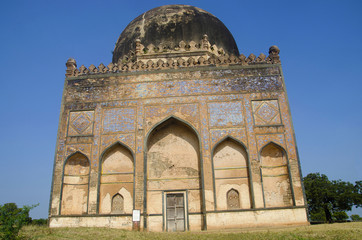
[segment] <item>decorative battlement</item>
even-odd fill
[[[176,54],[176,55],[188,53],[210,54],[214,55],[219,56],[225,55],[223,48],[218,48],[215,44],[211,46],[210,42],[208,40],[208,35],[204,34],[202,39],[200,42],[190,41],[191,42],[180,41],[177,46],[169,46],[161,44],[157,46],[150,44],[147,46],[142,45],[140,40],[136,38],[135,47],[135,52],[132,51],[126,56],[122,59],[123,61],[131,58],[135,55],[142,58],[142,57],[149,58],[155,56],[160,57],[160,55],[165,55]]]
[[[276,46],[271,46],[269,49],[269,57],[262,53],[257,57],[253,54],[251,54],[247,57],[242,54],[239,56],[225,54],[223,49],[209,43],[207,35],[205,34],[199,44],[193,41],[187,42],[181,41],[178,46],[173,47],[161,45],[157,46],[151,44],[146,47],[142,45],[139,39],[136,40],[135,45],[135,51],[132,51],[121,59],[116,63],[111,63],[106,66],[102,63],[97,67],[92,64],[87,68],[83,65],[78,69],[75,59],[69,58],[66,64],[66,77],[70,77],[82,75],[95,74],[112,73],[132,71],[144,71],[164,69],[171,69],[202,66],[239,65],[268,64],[273,64],[280,63],[279,56],[280,49]]]

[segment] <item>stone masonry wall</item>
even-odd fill
[[[279,64],[261,64],[245,66],[210,66],[190,68],[169,69],[153,71],[140,71],[67,77],[64,89],[54,170],[50,216],[60,215],[64,164],[68,157],[77,152],[81,153],[88,158],[90,166],[87,215],[94,215],[99,213],[100,166],[104,152],[117,142],[132,154],[134,165],[134,185],[132,194],[134,208],[145,212],[145,180],[147,173],[147,143],[150,132],[161,123],[171,117],[187,124],[196,134],[199,142],[200,180],[200,192],[201,209],[198,210],[200,214],[226,209],[226,203],[217,202],[218,197],[215,189],[219,188],[214,178],[213,156],[215,148],[227,138],[240,144],[244,150],[245,160],[242,166],[245,179],[243,183],[249,193],[248,200],[241,204],[242,208],[263,209],[265,205],[262,182],[267,180],[261,176],[261,158],[260,153],[267,144],[273,143],[285,151],[287,161],[283,175],[290,186],[292,207],[305,206],[293,129],[281,69]]]

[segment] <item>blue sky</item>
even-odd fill
[[[106,65],[111,62],[113,48],[120,34],[130,21],[142,13],[160,5],[173,4],[185,4],[197,6],[217,16],[229,29],[235,38],[240,52],[247,56],[252,53],[256,55],[263,53],[267,55],[270,45],[278,45],[281,51],[280,55],[289,98],[300,157],[303,175],[313,172],[325,173],[331,179],[340,179],[353,182],[361,179],[362,159],[362,74],[362,1],[277,1],[248,1],[234,0],[214,1],[210,0],[190,1],[149,1],[14,1],[3,1],[0,11],[0,63],[1,69],[0,86],[0,145],[1,155],[0,192],[0,204],[13,201],[19,205],[41,203],[30,213],[33,218],[47,218],[53,164],[61,98],[63,89],[66,60],[71,56],[77,60],[78,66],[104,63]],[[353,212],[362,215],[362,210],[358,209]]]

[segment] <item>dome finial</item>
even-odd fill
[[[280,49],[275,45],[274,45],[270,47],[269,50],[269,58],[271,59],[272,63],[280,63],[279,55]]]
[[[280,49],[275,45],[274,45],[270,47],[269,50],[269,54],[274,53],[272,54],[277,54],[278,55],[280,51]]]
[[[68,77],[73,75],[74,71],[77,67],[76,60],[73,58],[69,58],[66,63],[66,67],[67,67],[65,76]]]
[[[136,47],[135,48],[135,52],[137,56],[141,55],[141,41],[138,37],[135,41]]]
[[[208,50],[210,46],[210,44],[208,40],[208,35],[206,34],[204,34],[202,40],[202,48],[206,50]]]

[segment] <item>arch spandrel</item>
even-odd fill
[[[214,147],[218,145],[217,144],[221,142],[225,139],[227,138],[231,138],[238,142],[242,143],[242,145],[246,148],[247,148],[248,140],[247,142],[246,132],[244,128],[238,128],[234,129],[211,129],[210,132],[211,142]]]
[[[197,132],[200,128],[199,121],[199,109],[197,104],[186,104],[182,105],[177,105],[155,106],[149,106],[145,107],[145,118],[147,123],[145,127],[146,132],[151,133],[155,127],[156,127],[170,119],[174,119],[178,120],[182,122],[193,129]]]
[[[268,134],[264,135],[256,135],[257,142],[257,146],[259,150],[259,152],[266,146],[270,143],[273,143],[282,148],[283,148],[286,152],[287,148],[285,141],[285,137],[284,134]]]
[[[92,153],[92,148],[91,144],[67,144],[65,147],[65,156],[69,156],[66,158],[69,159],[69,157],[76,153],[80,153],[84,155],[85,155],[89,160]]]
[[[133,133],[120,133],[122,134],[110,135],[106,135],[102,136],[101,140],[100,149],[101,156],[111,147],[115,144],[119,143],[120,144],[128,149],[133,153],[135,152],[135,134]]]

